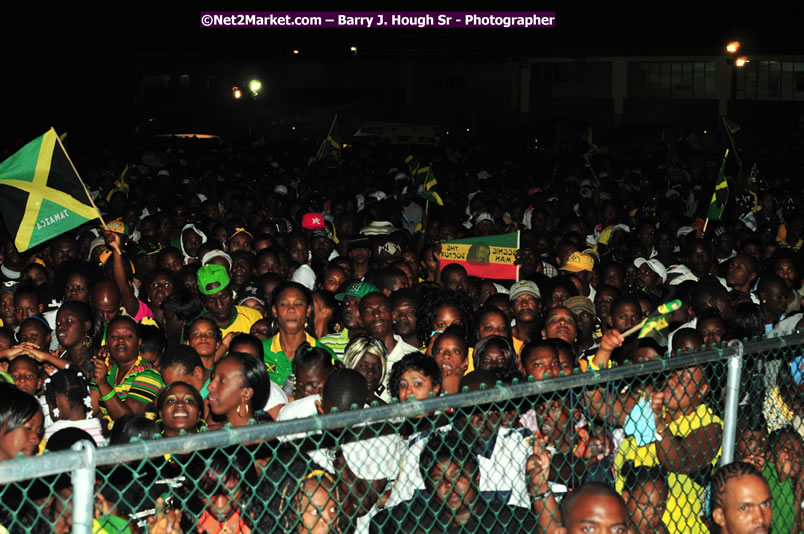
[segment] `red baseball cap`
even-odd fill
[[[325,228],[326,226],[323,214],[314,212],[310,212],[303,215],[302,222],[302,228],[310,230],[320,228]]]

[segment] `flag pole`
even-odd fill
[[[742,167],[742,163],[738,153],[735,145],[733,136],[730,129],[727,124],[725,116],[721,116],[722,122],[728,137],[730,141],[731,146],[738,164],[738,166]]]
[[[627,337],[638,330],[642,328],[647,321],[647,317],[639,323],[622,333],[622,337]]]
[[[76,168],[62,143],[62,141],[58,135],[55,136],[63,152],[71,166],[83,188],[92,206],[96,211],[101,224],[104,230],[109,230],[99,210],[95,204],[85,184],[81,178]],[[112,246],[118,254],[122,254],[116,243]],[[55,132],[56,129],[52,128]]]

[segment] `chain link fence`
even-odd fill
[[[801,437],[801,360],[804,335],[728,345],[711,350],[534,382],[492,384],[474,391],[301,419],[96,448],[82,441],[72,450],[0,462],[0,523],[10,532],[212,532],[549,532],[561,524],[561,500],[583,482],[598,481],[614,486],[624,498],[636,532],[707,533],[709,479],[715,467],[739,458],[759,465],[768,479],[774,496],[774,532],[793,532],[799,524]]]

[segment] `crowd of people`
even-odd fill
[[[146,439],[294,419],[557,377],[671,357],[739,340],[794,334],[803,326],[801,183],[737,168],[729,179],[730,197],[722,220],[704,220],[720,162],[686,137],[668,145],[667,155],[602,152],[570,163],[542,153],[512,154],[498,145],[419,147],[359,145],[343,153],[339,165],[307,158],[300,147],[240,146],[194,140],[140,141],[141,151],[121,160],[86,157],[88,188],[104,217],[22,253],[6,233],[0,257],[0,461],[65,449],[84,439],[101,448]],[[350,437],[307,435],[173,457],[140,465],[103,467],[96,494],[96,529],[107,532],[597,532],[799,532],[803,525],[804,356],[784,354],[745,362],[735,462],[720,469],[725,373],[721,365],[693,365],[665,376],[537,396],[502,405],[479,405],[356,430]],[[26,489],[3,487],[0,523],[12,531],[69,532],[71,486],[63,477]],[[519,232],[518,280],[478,279],[461,264],[439,261],[443,241]],[[673,299],[682,303],[667,319],[667,343],[626,333]],[[442,206],[422,200],[409,152],[436,169]]]

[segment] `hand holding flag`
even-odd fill
[[[626,337],[639,329],[638,339],[649,337],[655,340],[661,345],[667,345],[667,338],[669,327],[667,316],[681,308],[681,302],[678,298],[658,307],[655,312],[638,324],[623,333],[623,336]]]

